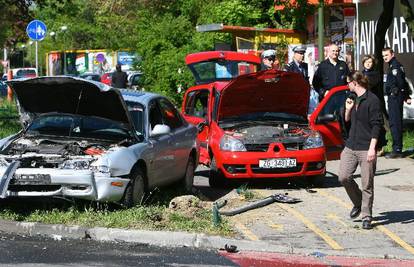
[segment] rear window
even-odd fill
[[[36,76],[36,71],[32,69],[21,69],[23,70],[19,70],[16,72],[16,76],[24,77],[25,76]]]

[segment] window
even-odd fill
[[[159,100],[160,107],[162,115],[166,124],[170,127],[171,130],[181,127],[183,125],[183,121],[181,117],[175,108],[168,100],[163,98]]]
[[[326,114],[331,114],[335,115],[340,113],[340,109],[344,107],[345,100],[349,94],[349,90],[345,90],[347,91],[339,91],[332,95],[321,111],[319,115],[319,116],[328,115]]]
[[[143,124],[143,106],[137,103],[127,101],[126,103],[136,131],[141,134],[144,135]]]
[[[149,122],[151,127],[151,131],[157,124],[163,124],[162,117],[157,104],[155,101],[152,101],[149,106]]]
[[[207,118],[208,101],[209,97],[209,91],[207,90],[200,90],[198,91],[193,91],[188,94],[186,99],[185,112],[187,115],[194,116],[202,118]]]

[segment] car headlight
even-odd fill
[[[220,143],[220,149],[223,151],[233,151],[231,152],[240,151],[247,151],[244,145],[240,140],[228,135],[224,135],[221,140]]]
[[[103,165],[99,165],[97,166],[91,166],[91,170],[94,172],[106,173],[110,173],[110,168],[107,166]]]
[[[88,169],[90,165],[90,162],[85,160],[67,160],[61,164],[60,168],[62,169],[66,169],[83,170]]]
[[[318,131],[312,131],[311,133],[306,139],[304,143],[304,149],[310,149],[323,147],[324,145],[322,137]]]

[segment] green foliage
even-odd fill
[[[309,4],[307,0],[296,0],[295,2],[282,0],[276,0],[274,4],[283,6],[285,8],[282,10],[277,12],[276,15],[280,18],[276,26],[279,28],[293,29],[300,30],[306,30],[306,19],[310,14],[314,14],[316,6]]]

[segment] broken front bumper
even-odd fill
[[[55,196],[73,198],[77,198],[105,202],[116,202],[120,201],[124,194],[129,179],[115,177],[111,177],[109,173],[104,173],[94,172],[90,170],[74,170],[47,168],[18,168],[18,162],[12,162],[9,166],[0,168],[0,198],[15,197],[51,197]]]

